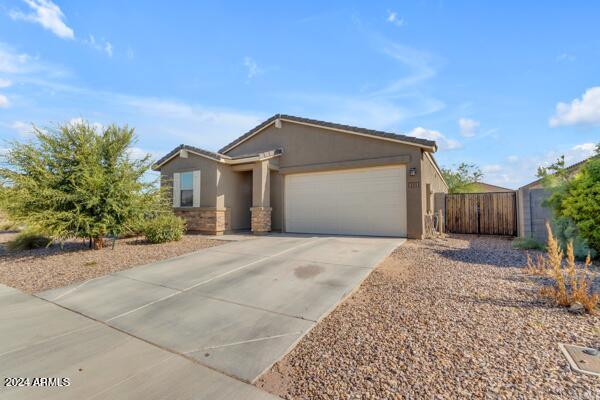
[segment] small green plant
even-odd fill
[[[172,214],[165,214],[156,217],[145,222],[143,228],[143,233],[147,241],[151,243],[163,243],[173,241],[177,241],[181,239],[185,231],[185,223],[183,219]]]
[[[7,243],[8,250],[13,251],[19,251],[35,249],[46,247],[53,241],[51,239],[39,233],[31,231],[24,231],[19,233],[15,239]]]
[[[542,243],[531,237],[527,237],[523,238],[519,237],[512,240],[512,246],[514,249],[525,250],[545,250],[545,245]]]

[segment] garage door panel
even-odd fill
[[[291,175],[286,176],[285,201],[286,231],[294,232],[394,236],[406,236],[406,174],[404,165],[392,167],[364,169],[311,174]]]

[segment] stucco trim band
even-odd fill
[[[403,164],[409,164],[411,160],[409,155],[403,155],[401,156],[385,157],[355,160],[342,161],[325,163],[300,165],[299,166],[281,167],[279,169],[279,174],[286,174],[323,171],[328,170],[337,170],[350,169],[365,168],[381,166]]]

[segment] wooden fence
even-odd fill
[[[480,234],[496,235],[517,236],[516,192],[500,192],[498,193],[484,193],[450,194],[446,195],[446,231],[453,233]]]

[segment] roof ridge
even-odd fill
[[[409,142],[429,147],[437,148],[436,142],[431,140],[418,138],[411,136],[384,131],[371,129],[313,119],[277,113],[237,138],[219,150],[220,153],[225,153],[240,143],[270,124],[277,119],[284,119],[294,122],[312,124],[322,126],[326,128],[340,129],[352,132],[361,133],[373,136]]]

